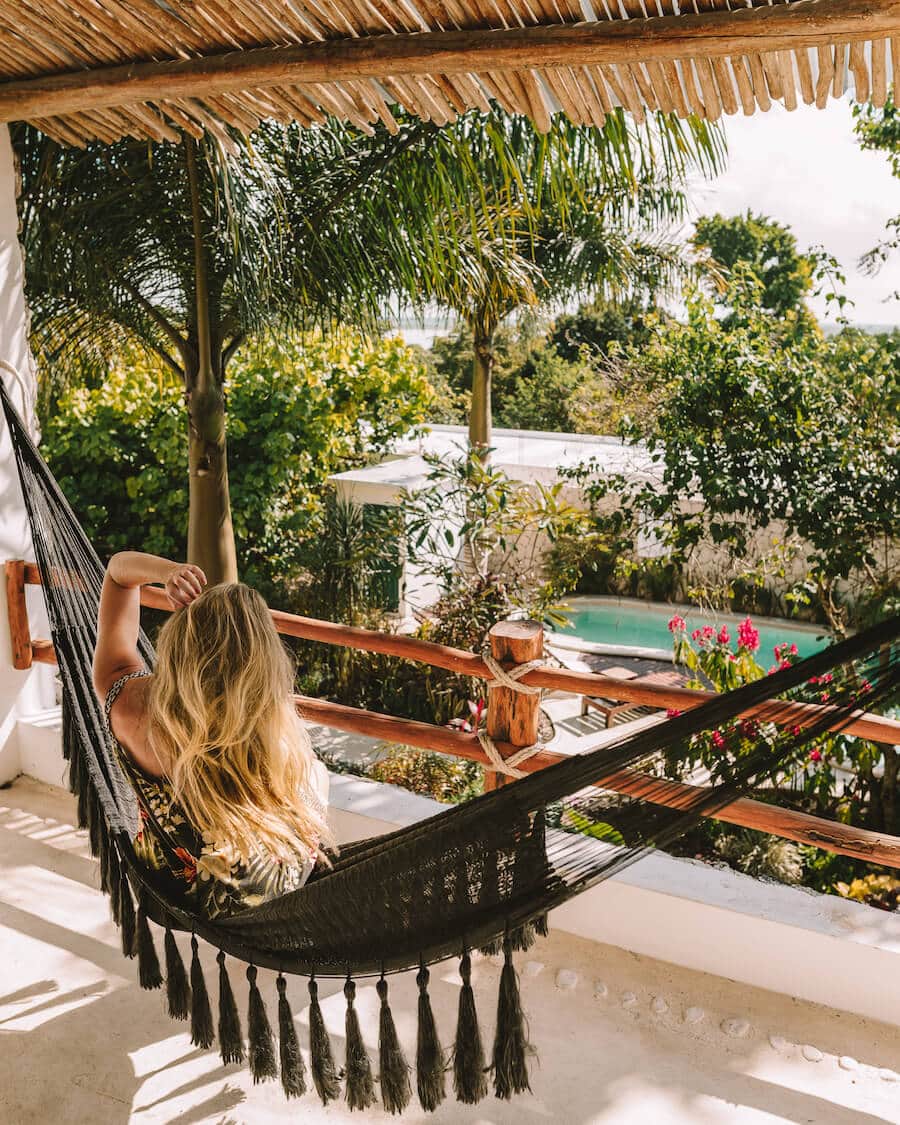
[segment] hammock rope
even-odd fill
[[[796,770],[810,743],[825,732],[846,725],[863,704],[871,711],[895,701],[900,681],[900,618],[894,618],[780,672],[722,695],[647,730],[624,730],[612,743],[524,777],[413,825],[344,846],[329,869],[317,869],[302,889],[212,922],[193,913],[189,897],[176,900],[136,858],[132,843],[139,824],[136,796],[119,767],[90,678],[104,568],[16,413],[0,380],[0,393],[25,499],[63,690],[63,747],[80,827],[85,827],[126,955],[136,959],[141,987],[164,990],[171,1017],[188,1021],[193,1043],[207,1048],[217,1036],[223,1062],[247,1061],[256,1082],[280,1076],[286,1097],[296,1097],[310,1085],[324,1104],[342,1095],[352,1108],[371,1106],[378,1084],[385,1109],[402,1113],[415,1091],[423,1108],[433,1110],[446,1098],[446,1070],[458,1100],[472,1105],[486,1094],[490,1072],[494,1094],[504,1099],[528,1090],[528,1041],[512,954],[546,932],[546,912],[627,866],[758,786]],[[726,747],[704,783],[687,792],[677,808],[653,800],[665,792],[665,762],[713,729],[724,732]],[[408,1081],[409,1068],[389,1009],[387,975],[415,970],[419,988],[415,1082]],[[493,1046],[484,1046],[471,983],[471,953],[482,948],[503,954]],[[456,1036],[442,1041],[430,1003],[428,964],[457,956],[462,982]],[[341,1074],[322,1016],[317,983],[322,976],[345,981],[347,1052]],[[375,976],[380,1000],[378,1047],[381,1075],[376,1081],[359,1025],[354,980]],[[309,1078],[307,1084],[285,982],[291,974],[309,977]],[[820,705],[822,676],[831,677],[827,699],[795,728],[779,731],[773,720],[785,698]],[[647,777],[640,798],[590,788],[635,767]],[[245,1035],[229,978],[229,957],[247,965],[249,997]],[[199,956],[201,940],[218,951],[218,1014],[215,1019]],[[277,972],[277,1038],[257,979],[259,967]],[[533,692],[518,680],[525,670],[490,669],[497,683]],[[175,936],[179,930],[191,935],[190,971],[185,965]],[[154,668],[153,647],[142,631],[137,645],[148,669]],[[163,928],[163,960],[157,953],[152,927]],[[494,768],[515,771],[518,755]],[[757,709],[752,722],[737,719],[749,707]]]

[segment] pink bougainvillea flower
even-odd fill
[[[821,693],[820,699],[823,703],[828,701],[830,694],[827,690]]]
[[[744,735],[749,738],[754,738],[759,732],[759,723],[755,720],[751,718],[742,720],[741,725],[741,730]]]
[[[789,654],[796,657],[799,653],[798,647],[796,643],[792,643],[789,650]]]
[[[759,633],[755,628],[749,615],[738,625],[738,639],[739,645],[750,652],[754,652],[758,650],[760,642]]]
[[[677,717],[681,715],[682,711],[678,709],[674,708],[668,708],[666,712],[666,717],[671,718]]]
[[[821,762],[823,756],[821,752],[818,748],[813,748],[809,754],[809,760],[816,763]]]
[[[715,635],[715,630],[713,626],[708,625],[703,627],[702,631],[702,635],[704,639],[712,639]]]
[[[469,711],[475,720],[477,724],[481,719],[486,709],[486,703],[484,699],[480,698],[476,701],[468,700],[467,703]]]
[[[713,746],[718,750],[722,750],[725,748],[726,742],[725,738],[719,730],[712,731],[711,739]]]
[[[730,640],[730,635],[726,626],[723,624],[718,634],[717,639],[720,644],[728,644]]]
[[[872,685],[868,680],[864,680],[860,686],[860,693],[866,693],[872,691]]]
[[[791,734],[795,737],[799,737],[802,728],[798,725],[794,725],[791,729]]]
[[[696,642],[702,638],[702,630],[699,628],[697,628],[692,631],[691,635],[691,639]]]
[[[681,616],[675,613],[668,622],[668,628],[671,633],[682,632],[686,632],[686,620]]]

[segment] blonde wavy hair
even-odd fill
[[[309,800],[313,754],[308,734],[291,701],[295,669],[260,594],[240,582],[211,586],[187,606],[176,609],[158,633],[157,661],[149,695],[148,739],[169,779],[176,798],[193,827],[217,848],[229,848],[244,860],[261,853],[295,864],[332,843],[326,822]]]

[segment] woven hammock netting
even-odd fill
[[[546,912],[665,844],[742,795],[801,768],[810,747],[827,729],[840,729],[860,707],[875,712],[895,702],[900,678],[900,618],[893,618],[805,660],[636,733],[626,727],[614,743],[567,760],[388,835],[344,846],[330,868],[322,866],[302,889],[215,922],[193,916],[187,903],[169,898],[135,859],[132,842],[139,821],[135,794],[117,763],[90,677],[103,566],[3,390],[2,401],[19,469],[63,687],[64,743],[80,826],[87,828],[127,956],[136,956],[142,986],[165,989],[171,1015],[190,1020],[193,1042],[210,1048],[217,1036],[224,1061],[248,1060],[255,1079],[280,1076],[287,1095],[299,1095],[309,1084],[288,1001],[285,974],[303,974],[309,979],[311,1083],[323,1101],[342,1095],[353,1108],[366,1108],[379,1096],[387,1110],[400,1113],[412,1096],[410,1072],[422,1106],[433,1110],[452,1087],[459,1101],[476,1102],[492,1088],[500,1098],[528,1089],[528,1045],[512,955],[544,931]],[[719,758],[675,808],[660,803],[668,785],[662,767],[690,743],[716,729],[725,739]],[[493,1043],[483,1042],[470,983],[471,951],[485,949],[504,953]],[[388,1007],[388,976],[404,969],[418,972],[419,1020],[414,1066],[409,1068]],[[428,963],[459,956],[462,984],[456,1036],[438,1033],[428,997]],[[334,1059],[318,1003],[316,977],[343,977],[347,1001],[346,1056],[341,1065]],[[382,1003],[376,1061],[367,1055],[354,1007],[355,977],[375,975]],[[196,950],[200,938],[219,950],[219,1012],[214,1016]],[[250,985],[246,1040],[231,988],[225,956],[245,962]],[[256,981],[258,966],[278,971],[278,1042]],[[787,699],[800,704],[823,703],[822,676],[829,677],[826,706],[798,710],[792,726],[772,721]],[[616,776],[630,770],[643,775],[640,799],[613,792]],[[191,933],[192,965],[186,969],[172,931]],[[150,922],[164,928],[164,969],[157,954]],[[153,668],[154,650],[142,632],[138,648],[148,668]]]

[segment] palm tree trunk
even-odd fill
[[[186,373],[189,426],[189,495],[188,560],[204,570],[210,584],[237,581],[236,553],[230,506],[226,440],[225,403],[221,365],[221,349],[217,346],[214,366],[207,263],[203,235],[195,141],[184,140],[191,193],[195,262],[196,320],[196,361]]]
[[[469,442],[471,451],[483,461],[487,460],[492,437],[492,409],[491,405],[492,385],[492,375],[494,364],[494,341],[495,325],[491,325],[474,330],[474,355],[472,389],[469,423]]]

